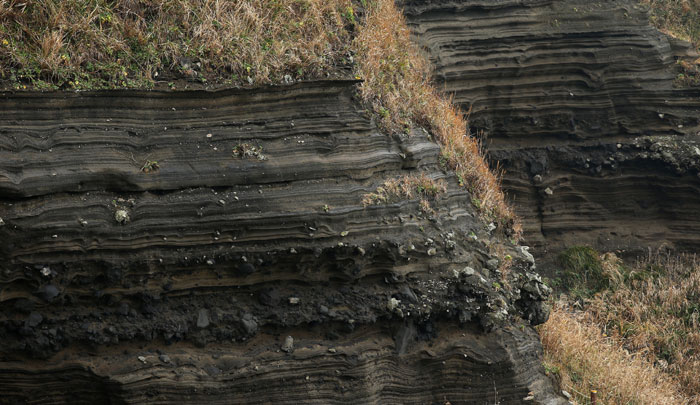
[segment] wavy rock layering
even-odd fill
[[[531,326],[547,319],[547,287],[540,282],[527,251],[506,242],[478,218],[467,191],[438,164],[439,147],[422,131],[393,137],[380,133],[355,98],[356,82],[339,80],[242,90],[167,92],[112,91],[81,93],[3,93],[0,102],[0,342],[0,402],[61,403],[369,403],[519,402],[529,396],[542,403],[560,402],[540,363],[541,347]],[[364,207],[361,199],[389,179],[420,174],[446,183],[447,191],[431,202],[434,213],[423,213],[417,200]],[[496,244],[506,250],[500,260],[512,261],[506,274],[490,252]]]
[[[687,249],[700,247],[700,217],[696,214],[700,201],[700,182],[698,178],[700,155],[700,89],[674,88],[674,80],[680,72],[677,61],[699,57],[688,44],[669,38],[650,25],[646,11],[634,0],[592,2],[580,0],[416,1],[403,1],[406,15],[416,39],[434,61],[437,86],[454,95],[455,102],[470,110],[472,128],[485,130],[490,157],[505,169],[503,184],[522,219],[525,237],[544,260],[552,256],[544,254],[573,245],[591,245],[604,250],[635,249],[665,244],[672,248]]]

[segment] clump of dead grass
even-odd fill
[[[642,355],[630,354],[618,341],[603,334],[598,326],[586,319],[583,313],[573,311],[565,305],[559,303],[553,306],[548,322],[540,326],[539,330],[544,350],[545,369],[550,373],[554,373],[559,380],[562,388],[572,394],[575,404],[588,404],[589,389],[597,389],[600,402],[608,405],[647,404],[681,404],[689,402],[679,392],[676,384]]]
[[[257,0],[235,1],[207,0],[88,0],[41,0],[29,1],[10,0],[0,2],[0,65],[5,79],[21,84],[83,88],[124,87],[148,87],[170,69],[186,78],[202,81],[213,78],[237,84],[259,84],[283,81],[286,76],[294,79],[322,77],[347,55],[351,37],[349,26],[353,24],[352,4],[350,0]]]
[[[507,229],[515,229],[518,234],[520,228],[515,215],[505,200],[498,177],[493,174],[485,161],[478,141],[469,135],[468,123],[462,112],[432,86],[430,63],[412,42],[402,14],[391,0],[381,0],[368,3],[365,14],[353,44],[356,54],[356,70],[358,77],[364,80],[360,87],[361,97],[368,103],[379,118],[380,127],[389,132],[409,132],[412,126],[417,125],[425,128],[436,137],[442,148],[442,161],[456,172],[461,184],[468,188],[473,195],[473,201],[487,220],[500,222]]]
[[[420,176],[412,175],[408,175],[395,179],[389,179],[373,193],[369,193],[364,195],[362,202],[364,206],[382,204],[396,202],[402,200],[407,200],[420,199],[419,206],[422,211],[426,213],[433,213],[430,203],[448,190],[444,180],[435,180],[428,177],[423,172]]]

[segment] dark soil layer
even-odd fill
[[[573,245],[590,245],[602,250],[634,250],[664,245],[676,249],[697,249],[700,245],[700,233],[698,164],[700,160],[700,88],[679,88],[676,79],[681,72],[679,62],[699,57],[690,45],[663,35],[652,26],[643,7],[633,0],[591,2],[582,0],[424,1],[404,1],[406,15],[417,39],[434,61],[436,81],[466,110],[471,109],[472,129],[483,129],[489,135],[485,144],[493,161],[506,170],[503,185],[523,220],[526,240],[544,261],[557,256],[551,254]]]
[[[173,92],[4,93],[0,99],[0,375],[0,403],[297,403],[517,403],[534,394],[535,402],[558,403],[541,367],[539,342],[530,325],[545,321],[548,290],[533,272],[532,258],[479,219],[468,193],[438,163],[438,148],[422,130],[393,138],[380,133],[353,97],[355,81],[327,81],[245,90]],[[392,177],[422,174],[448,184],[447,192],[430,202],[433,213],[423,213],[417,200],[363,207],[362,198]]]

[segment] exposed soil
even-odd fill
[[[323,403],[487,402],[518,403],[530,395],[540,402],[558,401],[539,361],[540,346],[531,326],[546,320],[548,288],[542,284],[527,251],[506,241],[502,230],[484,223],[452,172],[444,171],[438,163],[439,148],[422,129],[396,138],[381,134],[353,96],[355,81],[326,81],[265,88],[183,92],[3,93],[0,154],[0,340],[0,402],[82,403],[109,402],[258,403],[300,401]],[[446,183],[448,190],[431,203],[431,213],[422,212],[417,199],[364,207],[361,200],[390,178],[420,174]]]

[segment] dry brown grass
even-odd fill
[[[545,354],[545,369],[557,376],[563,389],[571,393],[576,404],[587,404],[590,389],[597,389],[599,402],[606,405],[651,404],[683,404],[688,402],[678,391],[673,381],[642,356],[630,354],[615,339],[605,336],[597,325],[586,319],[584,314],[575,312],[560,303],[553,306],[549,321],[539,328]]]
[[[15,83],[53,85],[73,87],[142,87],[152,85],[157,74],[172,69],[188,78],[203,81],[207,79],[227,80],[231,83],[254,84],[278,82],[288,75],[295,79],[324,77],[333,66],[348,55],[351,34],[348,28],[354,19],[350,0],[250,0],[240,1],[206,0],[35,0],[31,1],[3,0],[0,4],[0,65],[6,80],[13,77]]]
[[[574,312],[561,303],[557,305],[550,320],[540,330],[548,362],[560,368],[564,386],[584,392],[589,388],[596,387],[612,397],[610,403],[667,403],[664,399],[676,391],[674,403],[700,404],[700,299],[700,264],[694,256],[649,255],[632,266],[626,266],[611,253],[601,256],[602,272],[608,281],[609,287],[587,300],[582,311]],[[655,400],[652,392],[645,392],[647,386],[661,389],[662,396]],[[620,369],[618,363],[628,365]]]
[[[614,287],[597,295],[589,304],[587,310],[592,320],[603,328],[606,333],[623,342],[626,348],[632,352],[642,354],[675,380],[693,404],[700,404],[700,264],[694,256],[650,255],[630,269],[624,268],[616,258],[608,254],[604,259]]]
[[[377,188],[376,192],[364,195],[362,202],[364,206],[388,203],[404,200],[420,199],[420,207],[424,212],[428,213],[432,212],[429,201],[437,198],[447,190],[446,184],[444,180],[433,180],[422,173],[420,176],[412,175],[385,181],[383,185]]]
[[[512,229],[519,235],[520,227],[512,210],[505,201],[498,178],[490,170],[477,140],[469,136],[468,123],[462,112],[432,86],[430,64],[411,39],[402,14],[396,7],[393,1],[379,0],[368,5],[363,21],[354,41],[357,75],[365,81],[361,86],[361,95],[378,116],[382,128],[390,132],[408,132],[413,125],[422,126],[435,136],[442,147],[442,158],[445,164],[454,169],[462,184],[472,192],[474,203],[486,219],[499,222],[507,229]]]

